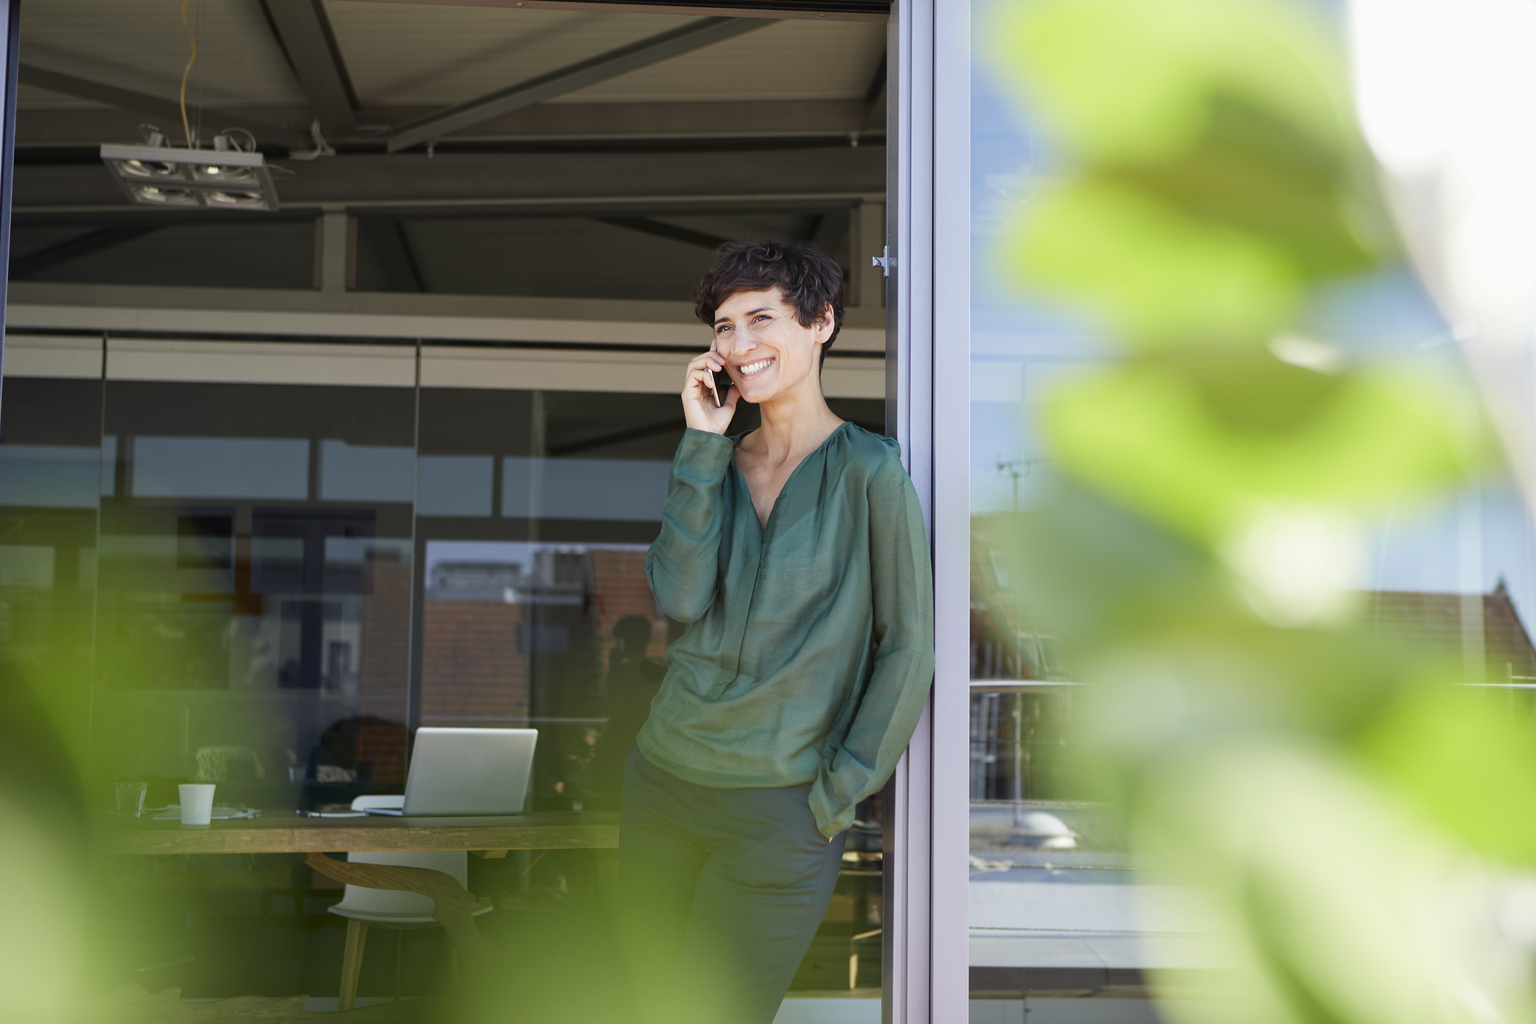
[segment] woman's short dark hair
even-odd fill
[[[821,347],[823,360],[836,338],[842,324],[844,301],[844,276],[841,267],[824,250],[810,242],[730,241],[717,247],[712,263],[695,290],[696,314],[703,323],[713,326],[718,307],[733,295],[745,291],[767,290],[777,285],[787,302],[795,308],[797,321],[804,327],[813,326],[830,303],[833,316],[832,333]]]

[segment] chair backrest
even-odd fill
[[[226,745],[200,747],[195,754],[196,771],[194,778],[197,783],[215,783],[237,781],[258,780],[266,778],[265,768],[252,748],[241,746]]]
[[[435,902],[423,894],[393,890],[386,890],[347,884],[341,907],[370,913],[411,917],[431,917]],[[463,851],[372,851],[348,853],[348,862],[427,868],[447,873],[467,888],[467,853]],[[355,798],[351,806],[355,811],[372,807],[402,808],[404,795],[368,795]]]

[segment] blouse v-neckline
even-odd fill
[[[815,455],[824,449],[837,434],[843,430],[851,422],[846,420],[838,424],[817,446],[806,453],[793,468],[776,494],[766,519],[759,517],[753,500],[750,486],[737,461],[735,450],[746,435],[739,435],[733,439],[733,448],[730,464],[747,497],[747,502],[752,514],[752,520],[760,525],[758,535],[760,539],[766,539],[768,532],[781,505],[781,501],[804,465]]]

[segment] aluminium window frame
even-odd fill
[[[935,683],[925,715],[890,784],[887,832],[884,1024],[936,1024],[966,1020],[969,1013],[968,871],[969,827],[969,738],[970,184],[970,0],[895,0],[889,25],[891,82],[887,134],[888,171],[887,386],[888,432],[899,440],[927,519],[934,560],[936,651]]]

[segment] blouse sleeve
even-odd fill
[[[870,557],[875,658],[872,675],[845,737],[822,766],[809,801],[820,832],[829,838],[852,824],[857,804],[884,786],[917,726],[935,673],[931,562],[921,509],[912,482],[893,456],[873,475],[868,491]]]
[[[714,602],[719,572],[718,559],[724,516],[721,489],[734,448],[734,441],[722,435],[688,428],[674,458],[668,497],[662,509],[662,528],[645,556],[646,574],[654,594],[663,611],[676,621],[687,623],[701,618]]]

